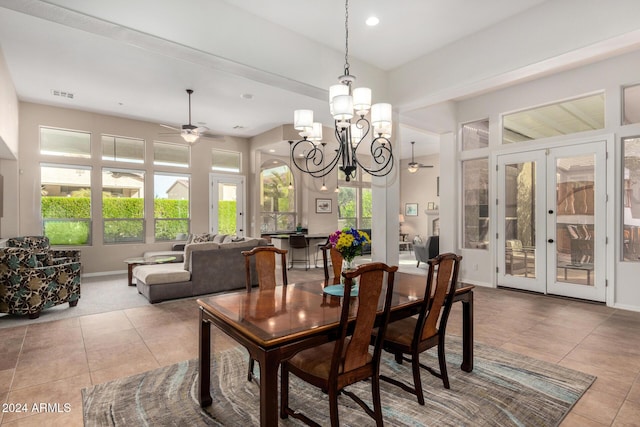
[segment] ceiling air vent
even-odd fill
[[[70,92],[57,90],[51,90],[52,95],[54,96],[66,98],[70,99],[74,99],[74,94]]]

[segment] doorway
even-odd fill
[[[606,227],[606,142],[598,141],[541,150],[502,155],[497,158],[498,177],[497,282],[499,286],[605,302]]]
[[[241,177],[210,174],[210,227],[211,233],[244,236],[246,228],[245,199],[245,178]]]

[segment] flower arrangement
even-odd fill
[[[345,261],[350,264],[356,256],[362,254],[362,248],[365,243],[370,243],[371,241],[369,235],[365,232],[351,228],[344,228],[344,229],[336,231],[329,236],[329,241],[332,246],[339,251]]]

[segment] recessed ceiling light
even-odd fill
[[[275,153],[275,149],[269,149],[268,151],[271,153]]]
[[[377,17],[373,16],[370,17],[366,19],[366,25],[371,26],[375,26],[379,24],[379,20]]]

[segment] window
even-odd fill
[[[211,152],[212,156],[211,168],[213,171],[228,172],[232,172],[239,173],[241,170],[241,153],[237,152],[221,150],[213,148]]]
[[[482,120],[473,122],[462,125],[461,133],[462,145],[462,150],[470,150],[488,147],[489,141],[489,119]]]
[[[635,123],[640,123],[640,84],[623,88],[623,104],[622,125],[634,124]]]
[[[40,153],[44,155],[50,155],[81,158],[91,158],[90,144],[91,134],[87,132],[83,132],[41,127],[40,130]]]
[[[144,180],[145,176],[143,171],[103,168],[102,173],[102,211],[105,243],[144,242]]]
[[[356,178],[346,183],[344,172],[338,171],[339,182],[338,203],[338,228],[353,227],[359,229],[372,229],[372,204],[371,181],[371,176],[358,170]]]
[[[43,164],[41,167],[41,215],[43,222],[44,235],[48,237],[52,245],[91,245],[91,167],[49,165]]]
[[[155,220],[154,231],[155,240],[184,240],[189,233],[190,216],[189,211],[190,177],[187,175],[182,175],[163,173],[156,173],[154,176],[154,218]]]
[[[106,135],[102,135],[102,159],[120,162],[138,163],[140,164],[144,163],[144,140]]]
[[[503,118],[503,144],[532,140],[562,135],[566,135],[580,132],[604,128],[604,93],[593,95],[556,103],[506,115]]]
[[[262,169],[260,177],[261,217],[262,215],[261,233],[295,230],[296,226],[295,197],[295,191],[289,188],[289,183],[294,181],[289,167],[281,162],[276,161],[270,166]]]
[[[154,165],[159,166],[189,167],[190,163],[190,146],[183,144],[175,144],[160,142],[154,142]]]
[[[622,239],[623,245],[623,261],[640,262],[640,151],[640,136],[623,139],[623,156],[624,161],[623,172],[623,235]]]
[[[489,243],[488,234],[488,159],[484,158],[482,159],[467,160],[462,162],[463,220],[463,248],[479,248],[486,249]]]

